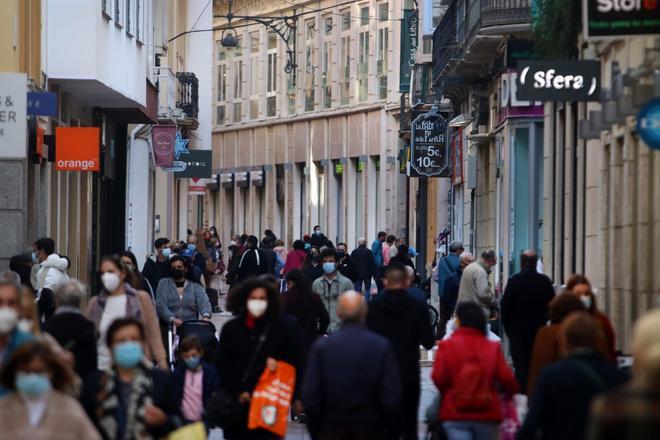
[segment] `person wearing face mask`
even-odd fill
[[[115,255],[102,257],[99,271],[103,287],[97,296],[91,298],[87,311],[87,317],[95,323],[99,336],[97,341],[98,359],[98,369],[107,370],[111,368],[111,353],[105,342],[107,332],[113,321],[120,318],[131,317],[138,319],[143,323],[146,333],[146,356],[148,360],[158,364],[163,369],[167,369],[167,358],[160,333],[156,311],[151,298],[148,293],[141,290],[136,290],[126,281],[127,271],[119,257]]]
[[[165,437],[176,428],[179,417],[176,395],[170,373],[156,368],[152,368],[145,355],[147,347],[147,337],[145,328],[140,320],[130,317],[116,319],[107,329],[106,338],[108,349],[112,356],[110,369],[106,371],[98,371],[88,376],[85,380],[80,399],[86,412],[104,439],[122,440],[127,439],[155,439]]]
[[[260,249],[258,249],[258,240],[256,236],[251,235],[246,240],[246,249],[241,256],[237,266],[236,281],[242,281],[249,277],[262,275],[268,273],[268,266],[266,254]]]
[[[276,282],[273,277],[262,276],[249,279],[233,288],[229,294],[227,308],[234,314],[234,318],[226,323],[222,328],[218,348],[217,365],[223,391],[241,404],[244,409],[243,414],[230,426],[222,427],[226,439],[275,439],[280,438],[263,430],[247,431],[247,415],[253,390],[266,367],[275,370],[278,361],[283,361],[295,366],[297,379],[301,374],[302,356],[303,347],[291,330],[291,325],[282,318],[280,312],[280,300]]]
[[[342,293],[353,290],[353,284],[350,280],[339,273],[337,268],[338,258],[336,251],[326,247],[321,254],[322,267],[324,275],[316,279],[312,285],[312,290],[320,296],[330,316],[330,325],[327,332],[331,333],[336,332],[339,328],[341,322],[336,312],[337,311],[338,299]]]
[[[347,251],[347,247],[346,243],[341,242],[337,244],[337,254],[339,259],[338,264],[338,269],[341,274],[347,278],[351,280],[354,285],[357,280],[357,276],[355,273],[352,261],[350,256]]]
[[[287,290],[281,294],[282,304],[285,312],[296,318],[302,330],[306,351],[308,351],[315,340],[320,336],[326,334],[330,322],[330,318],[327,310],[319,294],[313,291],[310,282],[301,270],[295,268],[286,275]]]
[[[196,335],[190,335],[183,338],[177,348],[183,365],[176,367],[173,373],[173,381],[176,394],[176,400],[179,404],[182,416],[186,422],[195,422],[202,421],[204,410],[210,397],[219,387],[219,378],[215,366],[210,364],[203,360],[204,352],[200,338]]]
[[[316,225],[313,229],[313,233],[310,237],[309,242],[312,247],[316,247],[320,249],[322,247],[326,246],[330,246],[330,242],[328,238],[323,234],[320,226]]]
[[[34,339],[33,335],[18,328],[19,315],[21,296],[21,291],[19,286],[16,282],[5,279],[0,279],[0,367],[4,366],[8,361],[14,351],[23,344]],[[5,390],[0,386],[0,397],[4,394]]]
[[[162,279],[157,288],[157,311],[161,324],[179,326],[185,321],[201,318],[210,321],[212,314],[211,305],[204,289],[192,276],[189,266],[183,257],[175,256],[170,261],[170,277]]]
[[[585,308],[599,323],[601,328],[605,335],[610,352],[609,359],[614,363],[617,358],[615,346],[615,333],[609,317],[602,312],[597,308],[596,298],[589,280],[586,276],[579,274],[575,274],[568,278],[566,285],[566,290],[579,296]]]
[[[156,253],[148,257],[146,260],[142,270],[142,275],[148,282],[153,289],[155,289],[161,279],[167,276],[169,268],[169,259],[172,254],[172,252],[169,239],[160,237],[154,241],[154,246]]]
[[[32,285],[35,291],[41,322],[45,322],[53,313],[55,309],[54,302],[54,292],[60,284],[69,279],[66,273],[69,263],[65,258],[61,258],[55,251],[55,245],[54,240],[48,237],[44,237],[37,240],[33,245],[32,259],[34,263],[31,272]]]
[[[135,290],[142,290],[150,294],[153,300],[155,293],[148,279],[141,274],[138,269],[136,255],[129,250],[126,250],[119,255],[128,272],[127,275],[127,280]]]
[[[310,281],[313,282],[324,274],[319,249],[315,247],[311,247],[303,264],[301,268]]]
[[[9,362],[0,375],[0,384],[12,392],[0,400],[0,437],[10,439],[45,439],[49,438],[101,440],[100,436],[78,402],[66,393],[75,380],[71,370],[64,365],[45,343],[34,341],[24,344],[14,352]]]

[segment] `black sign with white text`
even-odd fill
[[[443,177],[443,173],[448,169],[447,162],[446,148],[447,124],[446,120],[438,114],[426,113],[418,116],[411,124],[411,149],[408,173],[409,177]]]
[[[583,0],[584,29],[587,38],[612,37],[639,35],[660,34],[660,0]]]
[[[519,75],[517,88],[518,94],[518,99],[526,101],[557,101],[564,102],[587,101],[596,101],[600,100],[601,79],[599,61],[519,61]]]

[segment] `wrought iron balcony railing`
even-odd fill
[[[507,26],[531,23],[531,5],[533,0],[481,0],[481,27],[484,28],[496,26]]]
[[[176,76],[179,81],[178,97],[176,106],[182,109],[184,114],[189,118],[197,119],[199,107],[198,98],[198,80],[194,73],[190,72],[177,72]]]
[[[433,53],[432,57],[433,61],[433,82],[436,82],[441,76],[450,61],[455,55],[457,47],[457,6],[455,0],[446,11],[440,22],[436,28],[433,35]]]

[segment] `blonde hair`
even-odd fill
[[[635,373],[640,375],[639,379],[647,385],[656,385],[660,383],[660,309],[654,309],[637,321],[634,327],[633,334],[632,348],[635,359]]]

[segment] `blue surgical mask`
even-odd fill
[[[49,377],[45,374],[17,372],[15,380],[15,386],[18,392],[28,397],[40,397],[51,389],[51,383]]]
[[[164,248],[162,251],[162,256],[165,258],[169,258],[171,255],[171,249],[169,248]]]
[[[309,250],[311,248],[311,244],[309,243],[305,243],[304,245],[304,249],[307,250]]]
[[[38,257],[36,252],[34,250],[31,255],[32,262],[36,264],[37,263],[39,263]]]
[[[336,264],[333,262],[324,262],[323,265],[323,269],[326,274],[330,274],[336,271]]]
[[[115,345],[113,349],[113,357],[115,362],[119,367],[129,369],[135,368],[143,360],[144,354],[142,345],[134,341],[127,341]]]
[[[186,358],[185,357],[184,362],[187,368],[191,370],[196,370],[199,365],[202,359],[198,356],[191,356],[193,357]]]
[[[192,244],[188,244],[187,248],[189,249],[187,250],[195,251],[197,249],[196,245],[191,243]]]

